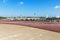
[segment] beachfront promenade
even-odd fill
[[[0,20],[0,24],[10,24],[19,25],[32,27],[42,29],[53,31],[58,32],[60,33],[60,23],[55,22],[57,23],[45,22],[38,22],[26,21],[4,21]]]

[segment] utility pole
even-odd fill
[[[36,15],[36,13],[34,13],[34,18]]]

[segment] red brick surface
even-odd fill
[[[37,22],[25,21],[4,21],[0,20],[0,24],[11,24],[20,25],[33,27],[41,29],[50,30],[51,31],[60,32],[60,23],[55,22],[57,23],[45,22]]]

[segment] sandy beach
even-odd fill
[[[13,25],[9,24],[0,24],[0,40],[60,40],[60,33],[51,31],[41,29],[35,28],[30,27],[26,26]]]

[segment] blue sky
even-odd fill
[[[52,16],[58,16],[56,15],[60,16],[60,0],[0,0],[0,16],[7,16],[8,17],[13,16],[11,17],[16,16],[39,16],[37,17],[43,16],[47,16],[45,15]]]

